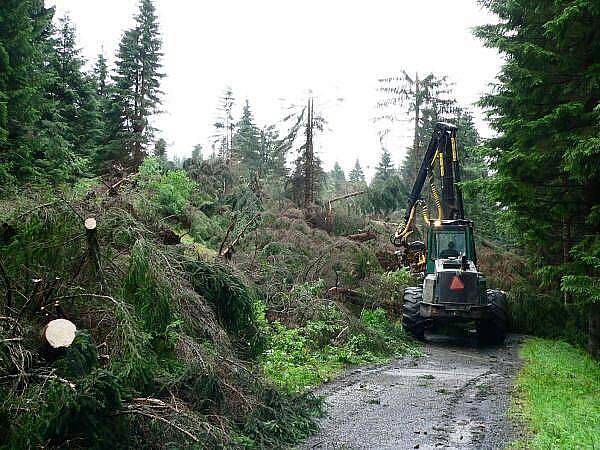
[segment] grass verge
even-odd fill
[[[517,401],[516,414],[523,418],[533,433],[530,441],[517,443],[516,447],[540,449],[596,449],[600,448],[600,365],[582,350],[576,348],[565,342],[539,339],[529,339],[524,344],[521,351],[526,363],[517,379]]]

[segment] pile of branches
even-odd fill
[[[313,415],[318,409],[318,402],[310,396],[294,397],[279,393],[266,384],[252,362],[252,356],[260,352],[263,341],[254,314],[255,293],[234,270],[221,261],[203,260],[188,245],[165,245],[161,233],[164,228],[161,218],[146,214],[142,207],[144,193],[134,187],[122,187],[117,195],[89,195],[85,193],[34,191],[0,201],[0,429],[10,448],[98,448],[121,446],[137,448],[163,448],[169,443],[179,448],[235,446],[238,442],[257,447],[283,446],[294,442],[314,429]],[[42,338],[46,326],[54,319],[65,319],[76,326],[75,338],[67,347],[49,348]]]

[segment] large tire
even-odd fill
[[[485,345],[499,345],[503,343],[506,337],[508,317],[508,305],[506,295],[501,291],[489,289],[487,292],[488,303],[491,305],[488,318],[477,322],[477,332],[480,342]]]
[[[404,290],[403,313],[403,321],[402,321],[404,330],[408,332],[417,339],[422,340],[424,339],[425,325],[425,321],[420,314],[420,304],[422,301],[422,287],[409,287]]]

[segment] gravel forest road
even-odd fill
[[[426,356],[402,358],[384,366],[357,368],[338,379],[319,388],[316,393],[326,397],[327,414],[320,422],[321,430],[299,448],[311,449],[502,449],[518,435],[518,430],[507,417],[513,379],[519,368],[518,349],[521,337],[509,336],[503,347],[479,348],[473,338],[453,338],[430,336],[423,349]]]

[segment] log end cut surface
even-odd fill
[[[76,325],[65,319],[55,319],[48,323],[44,332],[44,336],[49,345],[53,348],[69,347],[72,343],[75,337],[76,331]]]

